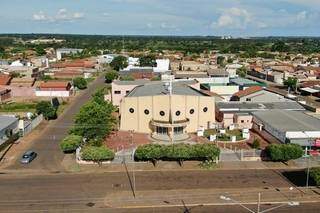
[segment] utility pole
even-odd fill
[[[259,191],[258,196],[258,200],[257,213],[260,213],[260,204],[261,198],[261,194]]]

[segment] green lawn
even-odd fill
[[[236,136],[236,140],[239,141],[245,139],[242,137],[242,133],[241,130],[235,129],[237,130],[226,130],[226,134],[220,134],[214,129],[209,129],[204,131],[204,137],[208,138],[211,135],[217,135],[217,140],[222,141],[231,141],[231,136]]]
[[[0,105],[0,112],[35,112],[36,107],[37,103],[35,102],[21,103],[17,103],[13,102],[15,103],[1,104]]]

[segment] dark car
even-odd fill
[[[36,158],[37,155],[38,154],[33,151],[28,151],[24,153],[20,161],[21,163],[26,164],[30,163],[32,160]]]

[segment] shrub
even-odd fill
[[[115,155],[113,151],[103,146],[99,147],[89,146],[87,146],[83,148],[81,152],[81,156],[83,160],[90,161],[99,162],[111,160],[113,159]]]
[[[135,159],[138,161],[145,161],[168,160],[180,161],[191,160],[201,160],[201,161],[214,159],[220,155],[220,151],[215,145],[211,144],[197,144],[195,145],[183,144],[165,145],[151,144],[138,147],[135,152]]]
[[[101,147],[103,145],[103,141],[102,140],[98,138],[99,139],[93,139],[89,140],[88,145],[97,147]]]
[[[260,147],[260,140],[258,139],[254,139],[253,143],[252,144],[252,148],[257,149],[261,148]]]
[[[105,79],[106,83],[110,83],[114,80],[118,78],[118,72],[114,71],[110,71],[105,74]]]
[[[302,157],[304,152],[300,145],[293,144],[270,144],[266,149],[266,151],[268,155],[272,161],[286,161],[299,158]]]
[[[85,79],[81,77],[77,77],[73,79],[73,85],[79,89],[86,89],[87,87],[87,83],[86,79]]]
[[[310,176],[315,182],[317,186],[320,186],[320,168],[312,168],[310,171]]]
[[[77,135],[70,135],[66,137],[61,141],[60,146],[61,150],[66,153],[70,153],[75,151],[80,145],[82,142],[82,137]]]
[[[133,77],[130,75],[124,75],[120,77],[120,81],[134,81],[135,80],[134,77]]]

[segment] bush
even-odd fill
[[[112,81],[118,78],[118,72],[114,71],[110,71],[106,73],[105,76],[105,82],[108,83],[112,83]]]
[[[197,160],[202,160],[200,161],[208,160],[212,160],[219,156],[220,151],[215,145],[211,144],[199,144],[193,145],[185,144],[165,145],[151,144],[138,147],[135,152],[135,160],[140,161],[148,161],[165,160],[174,161]]]
[[[304,152],[301,146],[294,144],[270,144],[266,149],[266,151],[268,155],[272,161],[286,161],[299,158],[303,156]]]
[[[125,75],[120,77],[120,81],[134,81],[135,79],[130,75]]]
[[[317,186],[320,186],[320,168],[312,168],[310,171],[310,176],[315,182]]]
[[[89,146],[87,146],[83,148],[81,152],[81,157],[83,160],[90,161],[98,162],[111,160],[113,159],[115,155],[113,151],[103,146],[99,147]]]
[[[260,147],[260,140],[258,139],[254,139],[253,143],[252,144],[252,148],[257,149],[261,148]]]
[[[43,101],[39,102],[36,106],[36,110],[37,114],[43,114],[44,118],[47,120],[53,119],[57,118],[56,109],[49,101]]]
[[[61,141],[60,146],[61,150],[66,153],[76,152],[74,151],[79,147],[82,142],[82,137],[77,135],[69,135]]]
[[[81,77],[77,77],[73,79],[73,85],[79,89],[86,89],[87,87],[87,83],[86,79],[85,79]]]

